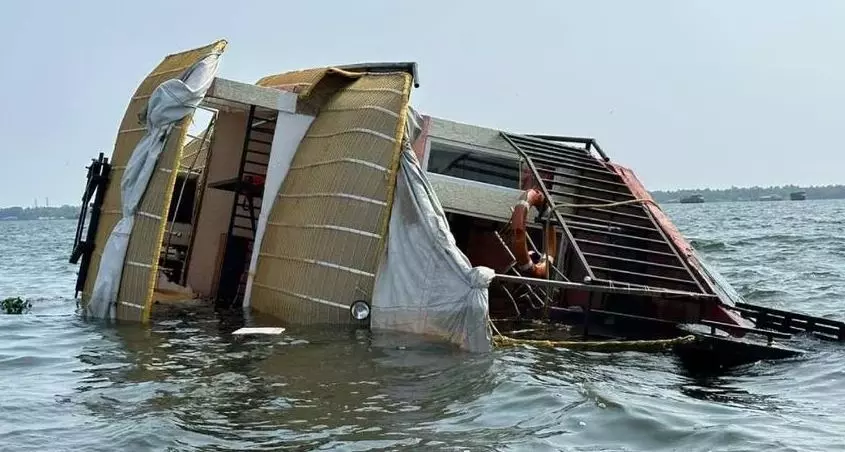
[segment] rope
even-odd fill
[[[589,351],[601,351],[605,352],[616,351],[638,351],[642,352],[651,351],[655,352],[668,350],[677,345],[694,342],[697,338],[693,335],[689,335],[670,339],[644,340],[618,341],[563,341],[519,339],[506,336],[499,332],[492,320],[488,318],[491,327],[495,333],[493,337],[493,344],[497,347],[509,347],[525,345],[540,347],[557,348],[564,348],[572,350]]]
[[[654,205],[655,207],[660,208],[660,207],[654,200],[645,198],[636,198],[636,199],[600,204],[556,204],[553,210],[556,210],[562,208],[601,208],[612,207],[630,204],[645,203],[649,203]]]
[[[518,339],[496,334],[493,338],[494,345],[498,347],[504,347],[526,345],[553,348],[564,348],[572,350],[591,351],[638,351],[642,352],[651,351],[662,351],[670,349],[677,345],[690,343],[696,340],[695,336],[691,335],[670,339],[648,340],[616,341],[563,341]]]

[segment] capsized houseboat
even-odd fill
[[[845,324],[747,304],[699,257],[629,169],[612,161],[594,139],[516,133],[463,124],[418,113],[410,105],[411,91],[419,82],[415,63],[372,63],[300,70],[265,77],[252,85],[219,77],[216,72],[226,41],[168,56],[143,80],[129,102],[111,157],[101,154],[90,166],[71,262],[81,264],[76,289],[86,316],[143,322],[173,299],[190,299],[267,314],[282,324],[331,324],[415,333],[444,339],[472,352],[491,349],[495,331],[503,336],[578,341],[670,340],[681,335],[695,339],[672,346],[686,361],[734,364],[764,358],[792,356],[801,351],[773,343],[799,331],[841,341]],[[201,111],[211,116],[200,132],[189,135],[189,126]]]

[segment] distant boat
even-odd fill
[[[793,200],[806,200],[806,192],[802,191],[797,191],[799,192],[794,192],[790,193],[790,199]]]
[[[704,203],[705,201],[702,195],[698,194],[694,195],[692,195],[685,197],[680,198],[680,203]]]
[[[781,196],[774,194],[770,195],[765,195],[760,197],[759,200],[762,201],[781,201],[783,198]]]

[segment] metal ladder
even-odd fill
[[[256,233],[258,217],[262,207],[263,188],[269,162],[272,139],[275,131],[276,117],[261,117],[256,114],[256,107],[252,106],[249,113],[248,122],[249,126],[245,135],[238,176],[233,190],[235,195],[226,239],[227,247],[221,274],[231,271],[237,273],[239,277],[236,286],[218,288],[218,302],[231,306],[239,305],[243,300],[247,284],[249,267]],[[242,256],[235,256],[233,250],[229,245],[234,240],[240,240],[245,248],[242,252]]]
[[[646,207],[636,201],[636,197],[618,174],[604,163],[609,160],[592,139],[557,137],[542,137],[512,134],[503,132],[502,136],[518,152],[522,163],[529,168],[549,204],[542,221],[548,221],[561,229],[563,238],[557,262],[572,281],[582,281],[595,285],[669,289],[695,293],[711,293],[708,286],[692,271]],[[595,157],[591,148],[595,149],[605,161]]]
[[[97,234],[101,212],[112,166],[107,157],[101,152],[96,159],[92,159],[91,165],[87,169],[87,180],[82,199],[74,241],[69,263],[76,264],[81,261],[75,286],[74,299],[84,290],[91,258],[95,248],[95,241]],[[86,224],[89,210],[90,208],[90,218]]]

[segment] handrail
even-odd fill
[[[596,278],[582,253],[566,223],[556,208],[555,204],[538,171],[529,157],[520,147],[511,140],[507,133],[501,132],[502,137],[515,149],[522,159],[528,166],[532,173],[547,202],[551,208],[551,213],[555,215],[556,219],[562,228],[567,239],[569,245],[575,250],[580,262],[583,267],[586,274],[591,278]]]
[[[727,330],[735,330],[755,334],[763,335],[767,337],[768,345],[771,345],[773,338],[788,339],[792,337],[790,334],[769,330],[764,330],[756,328],[747,327],[710,320],[702,319],[700,323],[711,328],[711,335],[715,335],[716,328]]]
[[[657,288],[653,289],[646,289],[630,287],[617,287],[586,284],[567,281],[551,280],[537,278],[521,277],[501,274],[497,274],[493,277],[502,281],[511,283],[543,285],[557,288],[579,290],[590,292],[598,292],[620,294],[648,296],[667,296],[688,298],[692,301],[718,299],[718,295],[691,292],[678,290]]]
[[[600,155],[605,162],[609,162],[610,160],[609,156],[607,156],[594,138],[584,137],[558,136],[552,135],[532,134],[525,136],[551,141],[559,141],[577,143],[582,143],[587,146],[586,150],[589,151],[591,146],[595,148],[596,152]]]

